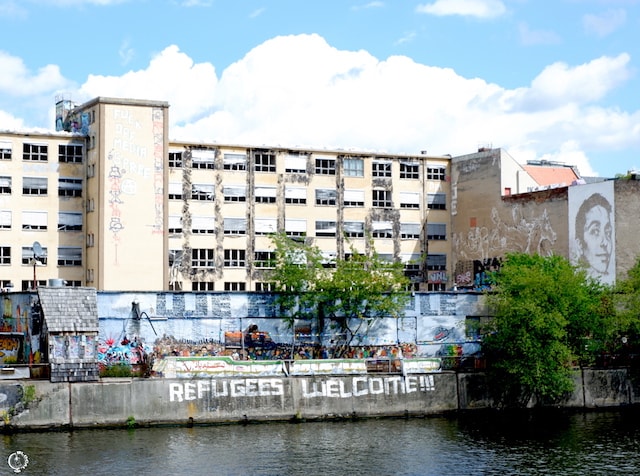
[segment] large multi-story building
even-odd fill
[[[281,232],[293,238],[307,240],[320,247],[329,265],[335,258],[347,258],[352,249],[363,251],[372,246],[383,257],[404,262],[416,290],[441,291],[447,289],[450,274],[450,156],[384,154],[356,151],[229,145],[168,141],[168,102],[140,101],[100,97],[78,106],[63,98],[57,102],[56,133],[0,132],[0,279],[4,288],[12,284],[25,290],[53,279],[104,290],[268,291],[270,287],[266,274],[274,254],[270,233]]]

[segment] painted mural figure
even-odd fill
[[[585,267],[589,276],[606,282],[610,273],[613,247],[612,232],[612,207],[609,201],[599,193],[594,193],[583,202],[577,212],[575,222],[575,248],[578,257],[577,263]]]

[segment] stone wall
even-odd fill
[[[378,374],[305,376],[219,377],[194,379],[166,378],[138,379],[121,378],[82,383],[54,383],[41,381],[0,383],[0,394],[5,395],[0,408],[6,422],[13,429],[86,428],[108,426],[125,426],[133,421],[138,425],[184,425],[263,421],[412,416],[422,416],[456,411],[489,408],[491,404],[486,383],[481,373],[436,372],[407,375]],[[638,387],[625,369],[617,370],[585,370],[576,372],[576,390],[564,406],[579,408],[613,407],[640,403]],[[20,400],[31,393],[35,399],[26,405]]]

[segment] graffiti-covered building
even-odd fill
[[[635,215],[640,205],[640,183],[634,175],[624,179],[584,180],[575,168],[561,164],[539,162],[521,165],[502,149],[488,149],[452,159],[452,255],[454,271],[454,281],[459,288],[482,288],[486,272],[496,268],[507,252],[535,253],[545,256],[556,254],[569,258],[573,264],[583,266],[591,276],[607,284],[613,284],[617,277],[623,279],[640,254],[640,243],[637,239],[638,227]]]

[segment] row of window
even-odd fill
[[[338,160],[342,161],[343,176],[363,177],[365,160],[361,158],[354,158],[314,157],[313,172],[319,175],[335,175]],[[252,153],[254,171],[276,173],[276,154],[272,152],[257,151]],[[195,169],[214,169],[216,154],[214,150],[196,149],[191,151],[191,167]],[[308,153],[290,153],[284,159],[285,173],[308,173]],[[224,153],[223,158],[223,170],[247,171],[247,155],[240,153]],[[399,174],[401,179],[420,179],[420,164],[414,161],[406,160],[401,160],[399,164],[400,168]],[[373,177],[392,177],[392,160],[373,160],[371,171]],[[442,166],[427,167],[427,180],[446,180],[446,168]],[[173,168],[179,168],[184,166],[183,152],[169,152],[169,166]]]
[[[22,195],[33,195],[46,196],[48,193],[48,177],[22,177]],[[82,190],[83,184],[82,179],[72,178],[58,177],[58,197],[82,197]],[[0,176],[0,194],[4,195],[12,193],[12,177],[8,176]]]
[[[216,234],[216,219],[212,216],[192,216],[191,221],[191,234]],[[228,217],[223,219],[223,235],[247,235],[247,219]],[[286,236],[297,237],[307,236],[307,219],[285,219],[284,229]],[[278,231],[276,218],[255,218],[254,223],[254,234],[258,236],[272,234]],[[374,238],[394,238],[393,222],[389,221],[373,221],[369,233]],[[337,232],[337,221],[325,220],[315,220],[315,237],[335,237]],[[367,230],[363,221],[343,221],[342,226],[344,235],[348,237],[364,237]],[[420,239],[421,229],[421,223],[400,223],[399,234],[400,239]],[[426,230],[426,239],[431,240],[446,240],[446,223],[427,223]],[[180,234],[184,232],[181,217],[177,215],[170,215],[168,222],[168,234]]]
[[[246,185],[227,185],[222,188],[225,203],[246,202],[247,198]],[[192,184],[190,196],[192,200],[214,201],[215,195],[215,188],[213,184]],[[278,189],[274,186],[254,186],[254,198],[256,203],[276,203]],[[307,205],[307,189],[302,187],[285,187],[285,204]],[[373,189],[371,193],[371,203],[374,208],[393,208],[392,191]],[[332,189],[318,189],[314,190],[316,206],[336,206],[338,202],[337,190]],[[346,207],[365,207],[365,190],[345,190],[343,194],[342,205]],[[420,192],[402,192],[398,194],[400,208],[419,209],[421,201]],[[427,209],[446,210],[446,193],[428,193],[427,198]],[[168,188],[168,199],[183,199],[184,193],[182,184],[177,182],[170,182]]]
[[[57,248],[57,266],[82,266],[82,247],[77,247],[62,246]],[[23,246],[21,250],[21,263],[24,265],[34,265],[33,258],[37,259],[39,265],[47,265],[47,247],[43,248],[43,255],[35,256],[32,246]],[[12,251],[10,246],[0,246],[0,265],[10,265],[12,262]]]
[[[191,268],[196,269],[211,269],[215,268],[214,249],[208,248],[195,248],[191,250],[190,263]],[[226,268],[243,268],[247,266],[247,251],[244,249],[224,249],[223,254],[223,266]],[[275,264],[275,252],[271,251],[255,251],[253,258],[253,266],[257,268],[273,268]],[[446,254],[428,254],[425,266],[427,270],[446,270]],[[414,274],[420,271],[421,267],[420,263],[421,259],[420,255],[409,255],[404,258],[405,273]],[[170,250],[168,262],[170,267],[181,264],[184,258],[182,250]],[[336,253],[324,253],[325,264],[330,267],[335,261]],[[381,257],[391,260],[391,256],[387,256],[381,255]],[[349,255],[344,258],[348,259]]]
[[[84,153],[82,144],[60,144],[58,147],[58,162],[63,163],[83,163],[83,159]],[[22,160],[27,161],[48,162],[49,148],[48,144],[30,143],[23,143]],[[13,152],[12,143],[7,141],[0,141],[0,160],[12,160],[13,156]]]
[[[41,231],[48,230],[48,211],[21,211],[22,226],[22,230],[37,230]],[[83,225],[83,217],[82,213],[74,212],[58,212],[58,216],[57,231],[82,231]],[[0,210],[0,229],[4,230],[8,230],[12,229],[12,210]]]

